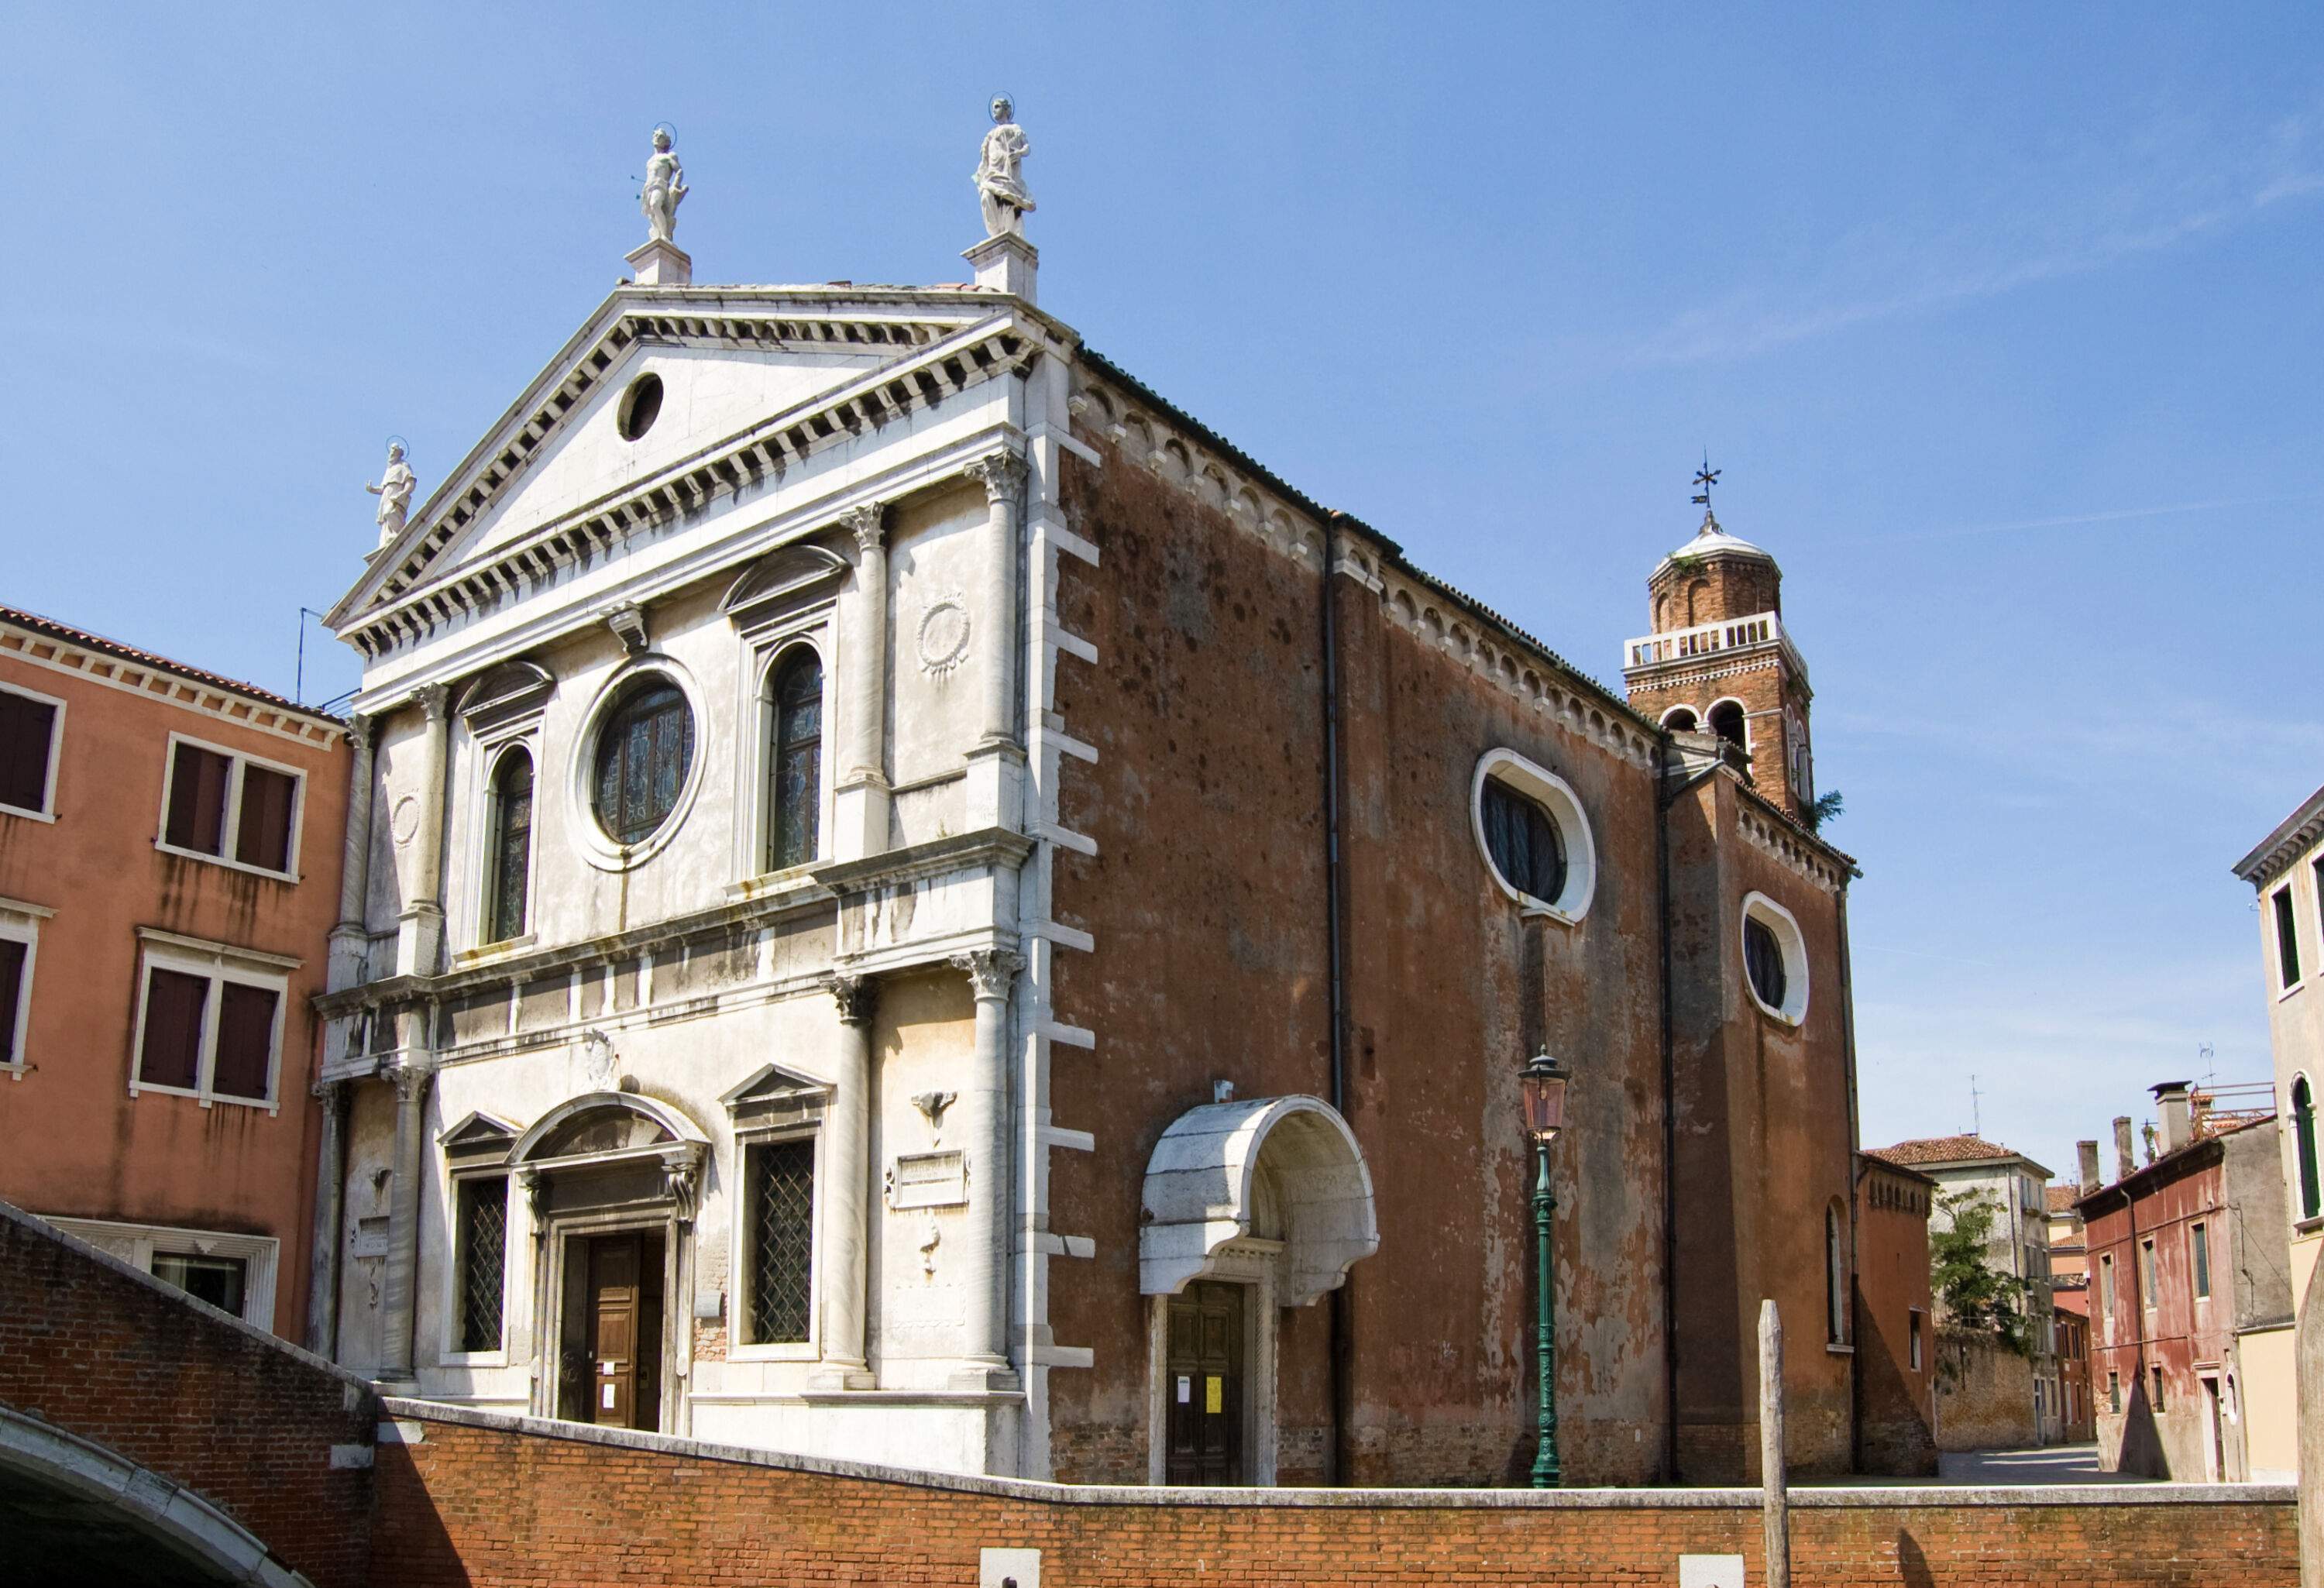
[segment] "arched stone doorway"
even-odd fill
[[[599,1092],[575,1097],[551,1110],[519,1138],[508,1155],[530,1207],[534,1255],[532,1409],[536,1415],[661,1432],[685,1432],[685,1389],[691,1371],[690,1297],[695,1264],[693,1229],[709,1147],[708,1137],[680,1111],[659,1100],[627,1092]]]
[[[1141,1196],[1140,1289],[1149,1298],[1148,1467],[1152,1482],[1268,1484],[1275,1481],[1277,1436],[1275,1390],[1278,1314],[1282,1308],[1307,1306],[1342,1283],[1351,1266],[1379,1249],[1372,1186],[1361,1150],[1342,1116],[1318,1097],[1295,1095],[1215,1103],[1190,1110],[1166,1130],[1148,1162]]]

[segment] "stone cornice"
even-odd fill
[[[309,744],[330,748],[347,738],[346,725],[333,717],[300,709],[254,691],[246,693],[225,682],[100,644],[70,640],[47,630],[0,619],[0,658],[25,662],[68,676],[171,705],[196,714]]]
[[[1747,843],[1830,893],[1844,892],[1850,880],[1860,872],[1852,859],[1797,826],[1778,808],[1738,780],[1738,827]]]
[[[456,496],[449,484],[329,616],[334,629],[372,660],[455,618],[488,610],[576,564],[586,567],[609,555],[640,529],[783,475],[790,466],[832,446],[847,443],[992,378],[1022,370],[1044,349],[1030,329],[1004,316],[954,327],[785,315],[710,319],[638,306],[606,327],[596,346],[572,361],[572,372],[512,442]],[[566,413],[631,345],[641,341],[729,343],[718,327],[738,333],[755,325],[768,333],[757,345],[807,346],[821,351],[864,352],[893,347],[903,355],[634,483],[548,522],[481,560],[431,577],[432,565],[497,501]],[[853,342],[836,333],[881,328],[887,338]],[[802,324],[816,325],[832,335],[805,337],[791,335]]]
[[[2324,789],[2320,789],[2233,868],[2235,876],[2263,889],[2324,838]]]
[[[1035,841],[1022,834],[997,826],[927,841],[900,849],[849,860],[829,862],[813,868],[812,874],[817,882],[843,900],[891,883],[918,880],[990,863],[1002,869],[1016,869],[1032,851]]]

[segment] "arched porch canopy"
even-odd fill
[[[707,1148],[710,1138],[680,1110],[658,1099],[627,1092],[602,1091],[575,1096],[551,1109],[518,1138],[508,1154],[512,1164],[586,1154],[597,1156],[678,1143]]]
[[[1140,1254],[1140,1290],[1147,1295],[1174,1294],[1217,1268],[1222,1249],[1237,1241],[1280,1241],[1283,1253],[1277,1300],[1284,1306],[1307,1305],[1342,1283],[1352,1264],[1378,1250],[1379,1239],[1372,1186],[1360,1149],[1343,1118],[1320,1098],[1293,1095],[1213,1103],[1191,1110],[1173,1122],[1158,1141],[1145,1173]]]

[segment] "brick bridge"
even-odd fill
[[[791,1583],[1070,1584],[1409,1583],[1672,1584],[1681,1555],[1741,1556],[1760,1582],[1756,1491],[1186,1491],[1085,1488],[908,1473],[378,1398],[369,1385],[0,1204],[0,1549],[23,1580],[59,1583],[404,1585]],[[2066,1489],[1826,1489],[1794,1493],[1793,1580],[1802,1587],[2120,1584],[2291,1588],[2298,1580],[2292,1490],[2282,1486],[2146,1486]]]

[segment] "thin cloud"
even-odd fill
[[[2263,148],[2225,155],[2185,128],[2162,127],[2134,145],[2145,168],[2116,181],[2094,180],[2087,169],[2018,172],[2022,199],[1981,233],[1906,238],[1904,225],[1885,221],[1834,245],[1830,266],[1806,293],[1782,303],[1767,290],[1740,291],[1720,303],[1688,310],[1630,350],[1624,362],[1636,365],[1670,365],[1744,358],[1866,324],[1992,298],[2039,283],[2092,272],[2129,258],[2169,250],[2208,233],[2237,225],[2273,206],[2324,193],[2324,174],[2306,169],[2310,121],[2295,116],[2280,125]]]
[[[2302,494],[2236,497],[2129,508],[1974,525],[1961,525],[1900,532],[1895,538],[1900,540],[1942,538],[2028,531],[2134,521],[2254,506],[2312,502],[2312,496]]]

